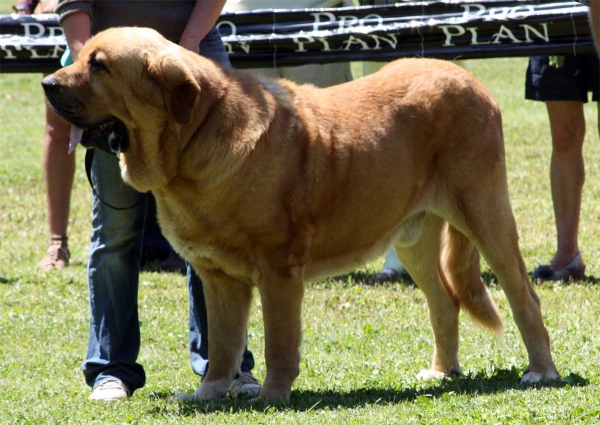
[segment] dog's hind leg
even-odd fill
[[[434,352],[430,370],[423,370],[418,377],[425,379],[439,378],[461,372],[458,360],[458,326],[459,306],[458,301],[449,290],[440,267],[441,235],[445,221],[431,214],[427,214],[422,217],[420,237],[414,241],[408,241],[402,238],[402,230],[394,246],[397,254],[400,259],[413,279],[425,295],[429,310],[429,317],[434,335]]]
[[[447,217],[450,224],[472,241],[491,267],[506,295],[513,313],[514,318],[527,348],[529,359],[529,365],[523,378],[523,382],[534,382],[559,378],[550,350],[548,333],[543,323],[539,299],[527,275],[526,268],[519,249],[517,228],[509,201],[507,185],[497,181],[493,184],[479,181],[477,193],[472,190],[464,191],[462,196],[457,192],[454,201],[457,208],[453,209],[455,217]]]
[[[206,301],[208,336],[209,343],[208,347],[209,367],[208,371],[200,386],[193,395],[195,400],[217,399],[224,398],[227,394],[231,383],[240,370],[241,361],[246,341],[246,331],[252,296],[252,286],[248,283],[242,282],[218,270],[202,271],[204,292]]]

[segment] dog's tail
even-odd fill
[[[479,252],[468,238],[448,224],[444,234],[443,247],[441,259],[441,270],[446,279],[443,279],[449,290],[470,315],[481,325],[500,336],[503,329],[502,317],[481,278],[480,261]]]

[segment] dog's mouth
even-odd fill
[[[120,120],[114,117],[98,125],[83,129],[74,125],[71,126],[71,131],[69,147],[69,153],[73,152],[76,147],[80,144],[87,148],[96,148],[110,153],[117,154],[127,152],[129,148],[129,138],[127,129],[124,123]]]

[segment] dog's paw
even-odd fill
[[[221,400],[226,399],[228,386],[223,382],[218,381],[209,383],[205,381],[201,385],[194,393],[179,393],[174,396],[178,401],[185,402],[198,402],[210,400]]]
[[[417,379],[420,380],[429,380],[427,381],[436,380],[440,380],[448,376],[443,372],[427,369],[428,370],[423,370],[418,374],[417,375]]]
[[[445,378],[449,378],[457,376],[461,376],[462,374],[461,370],[459,366],[454,366],[449,369],[449,371],[437,371],[433,369],[422,370],[417,376],[417,379],[422,380],[439,380]]]
[[[259,396],[254,398],[248,399],[248,403],[253,404],[265,405],[272,406],[279,408],[283,408],[289,406],[290,400],[286,401],[284,400],[280,397],[278,397],[274,399],[263,398],[262,396]]]
[[[537,372],[531,372],[526,370],[524,375],[521,380],[521,384],[534,384],[542,382],[547,382],[560,379],[560,375],[555,372],[551,372],[544,374]]]
[[[271,389],[263,387],[258,398],[271,404],[282,406],[289,404],[291,395],[291,390],[285,389]]]
[[[544,380],[544,376],[540,373],[536,372],[528,372],[523,376],[521,380],[521,384],[535,384],[540,382]]]
[[[174,397],[174,399],[180,402],[186,402],[197,403],[205,401],[214,400],[224,400],[227,398],[223,395],[214,393],[215,394],[210,394],[202,393],[197,390],[193,393],[177,393]]]

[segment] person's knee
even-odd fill
[[[117,210],[101,202],[94,208],[94,217],[95,231],[102,239],[104,244],[118,246],[125,245],[142,239],[145,214],[143,211],[145,205],[123,210]],[[114,196],[110,197],[106,196],[111,200],[106,202],[114,201],[117,207],[127,207],[126,202],[130,202],[127,198]]]
[[[553,126],[552,131],[552,138],[553,150],[556,152],[568,152],[581,151],[585,135],[585,122],[582,123],[572,122],[570,123],[564,123],[559,127]]]

